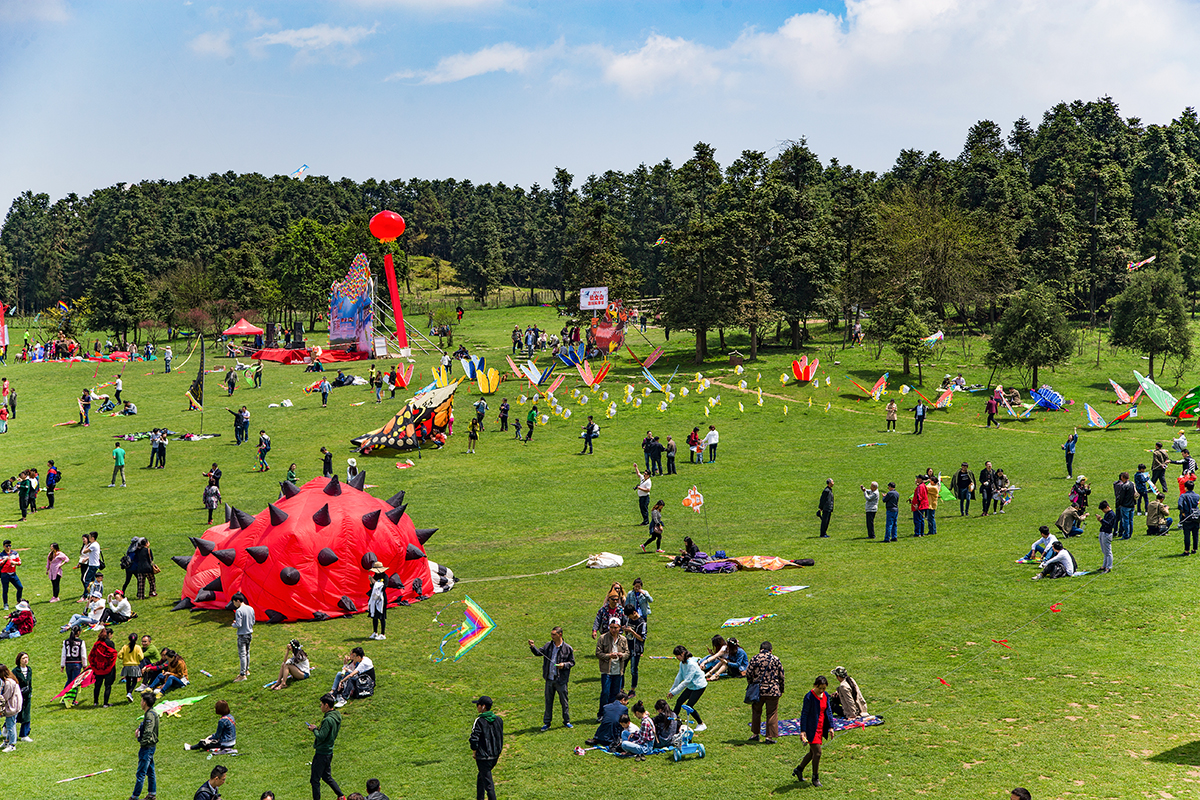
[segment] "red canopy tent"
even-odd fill
[[[229,328],[223,331],[223,335],[230,336],[255,335],[260,335],[264,333],[264,330],[246,321],[245,317],[241,319]]]

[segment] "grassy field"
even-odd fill
[[[128,798],[136,763],[135,710],[120,699],[111,709],[57,706],[59,626],[79,605],[51,604],[42,562],[51,540],[73,552],[81,532],[99,530],[112,578],[130,536],[147,536],[163,569],[157,600],[134,604],[140,618],[115,630],[115,639],[145,630],[186,656],[196,693],[210,698],[163,722],[157,757],[161,798],[189,797],[215,762],[181,748],[215,729],[211,700],[226,698],[237,720],[239,749],[222,796],[239,800],[272,788],[280,798],[307,798],[312,736],[301,725],[319,718],[318,700],[348,648],[362,644],[380,672],[376,696],[347,705],[333,770],[347,793],[378,776],[390,797],[472,798],[475,774],[466,743],[477,693],[490,693],[506,723],[506,748],[496,773],[502,798],[715,795],[761,796],[805,791],[788,774],[804,751],[796,736],[772,748],[745,744],[749,714],[741,682],[719,682],[703,695],[705,760],[630,762],[571,750],[589,736],[600,683],[595,658],[580,658],[570,686],[576,729],[541,732],[541,668],[524,643],[561,623],[580,656],[591,653],[590,623],[611,581],[641,577],[655,599],[647,654],[665,656],[679,643],[698,653],[727,617],[772,613],[776,617],[736,632],[750,651],[770,638],[788,673],[780,717],[795,717],[814,676],[846,664],[886,725],[839,736],[826,748],[821,777],[829,794],[884,797],[1001,798],[1015,785],[1027,785],[1037,798],[1195,797],[1200,773],[1200,691],[1194,676],[1196,560],[1179,558],[1179,535],[1118,541],[1112,574],[1031,583],[1032,568],[1012,563],[1065,506],[1068,487],[1060,445],[1089,402],[1108,418],[1118,413],[1107,377],[1131,387],[1140,357],[1105,350],[1097,370],[1094,346],[1073,365],[1040,376],[1076,402],[1068,413],[1040,413],[984,430],[982,394],[958,397],[950,410],[932,412],[920,438],[902,415],[899,434],[884,434],[882,405],[863,398],[846,376],[866,385],[890,370],[893,393],[905,381],[893,356],[834,348],[835,332],[812,348],[830,382],[818,389],[778,381],[795,353],[770,348],[739,378],[717,352],[703,374],[723,383],[656,412],[657,395],[636,411],[620,402],[623,384],[646,385],[629,356],[618,355],[605,387],[619,403],[617,418],[605,421],[599,395],[584,407],[570,397],[571,375],[558,394],[574,416],[539,427],[529,446],[488,429],[472,457],[461,427],[445,448],[398,472],[395,453],[360,459],[379,498],[404,488],[415,525],[439,529],[426,548],[464,580],[452,594],[391,612],[388,641],[371,642],[366,617],[256,629],[252,680],[239,684],[231,614],[170,612],[184,576],[168,557],[192,552],[187,538],[205,531],[201,471],[219,461],[225,501],[255,514],[274,498],[289,461],[304,481],[320,473],[319,447],[329,446],[343,472],[350,438],[380,425],[399,407],[399,397],[377,408],[364,387],[338,388],[323,411],[299,367],[267,366],[262,390],[240,389],[227,401],[213,377],[202,428],[222,438],[170,445],[166,470],[146,470],[148,443],[129,444],[129,489],[108,489],[113,435],[159,427],[198,432],[202,420],[183,400],[197,361],[165,376],[158,363],[125,366],[125,393],[141,410],[135,419],[94,415],[90,428],[53,427],[72,418],[81,388],[112,379],[115,367],[84,364],[10,366],[2,371],[19,391],[19,414],[0,441],[4,476],[53,458],[65,471],[56,507],[2,532],[25,551],[21,575],[40,624],[31,638],[0,642],[0,663],[28,649],[35,671],[32,742],[0,757],[0,789],[6,797]],[[681,440],[693,426],[713,422],[722,433],[718,463],[695,467],[681,457],[678,475],[654,479],[653,497],[665,499],[666,546],[675,551],[688,534],[705,550],[816,559],[811,569],[701,576],[665,568],[661,557],[643,554],[632,470],[646,429]],[[964,519],[945,504],[939,511],[939,536],[913,540],[903,504],[898,544],[866,540],[859,483],[896,481],[903,493],[928,465],[948,474],[966,460],[977,473],[988,459],[1021,487],[1007,515]],[[1143,402],[1139,420],[1106,432],[1082,429],[1075,469],[1092,477],[1097,504],[1119,471],[1136,467],[1173,429],[1157,409]],[[433,615],[467,593],[496,618],[496,632],[459,663],[430,661],[445,630]],[[549,308],[469,312],[455,338],[500,367],[513,323],[560,327]],[[293,635],[305,643],[317,668],[312,680],[280,693],[263,690]],[[251,446],[235,448],[225,403],[250,406],[252,429],[272,434],[271,473],[258,474]],[[926,387],[960,368],[971,383],[987,381],[979,340],[966,353],[958,341],[925,364]],[[694,377],[692,338],[675,336],[653,372],[662,379],[682,363],[675,387]],[[676,671],[672,661],[643,659],[640,694],[648,703],[667,694]],[[603,549],[624,555],[625,567],[486,581],[562,568]],[[835,478],[837,503],[829,540],[817,539],[816,501],[826,477]],[[1071,547],[1085,570],[1101,565],[1094,523]],[[591,410],[604,428],[592,456],[578,456],[580,425]],[[705,494],[704,515],[679,504],[692,483]],[[742,378],[764,390],[763,405],[733,387]],[[13,525],[19,516],[12,494],[0,512],[0,524]],[[56,787],[52,781],[111,767],[113,772]],[[768,585],[809,584],[808,590],[774,597]],[[433,357],[420,354],[416,374],[427,381]],[[514,380],[497,394],[514,400],[525,391]],[[460,426],[476,394],[460,391]],[[1195,370],[1174,389],[1178,395],[1200,380]],[[453,626],[462,606],[451,606],[440,618]],[[651,346],[634,333],[630,342],[643,356]],[[721,403],[704,416],[704,401],[719,394]],[[295,408],[267,408],[289,397]]]

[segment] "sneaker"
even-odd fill
[[[9,744],[0,749],[0,751],[5,753],[14,751],[16,749],[14,745]]]
[[[549,730],[551,726],[547,725],[543,725],[540,729],[540,732],[545,732]]]
[[[341,708],[345,706],[347,702],[347,701],[343,699],[339,699],[335,704],[335,708]]]
[[[133,697],[131,692],[128,692],[126,696],[128,701],[132,703],[133,701]]]
[[[564,723],[564,727],[568,728],[569,729],[573,729],[574,727],[573,723],[568,722]]]
[[[1034,575],[1031,579],[1037,581],[1035,580],[1040,580],[1042,577],[1041,573]]]
[[[193,748],[192,747],[190,743],[185,743],[184,742],[183,747],[185,751],[189,751]]]
[[[20,737],[20,741],[31,743],[33,742],[32,738],[28,736],[22,736],[24,737]]]
[[[372,633],[368,635],[368,639],[372,640],[376,639],[378,634],[373,632],[374,633]]]
[[[234,678],[234,682],[241,682],[246,680],[247,679],[247,675],[243,674],[239,674],[238,676]]]
[[[49,600],[50,603],[55,603],[60,601],[60,597],[54,597]]]
[[[115,483],[110,483],[108,486],[108,488],[113,488],[115,487]]]
[[[386,638],[387,638],[385,634],[380,634],[377,636],[377,640],[386,640]]]
[[[697,726],[694,730],[695,733],[704,732],[707,728],[706,724],[701,723],[701,724]]]

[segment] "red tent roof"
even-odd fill
[[[232,336],[241,335],[250,335],[263,334],[265,330],[247,322],[245,318],[241,318],[238,322],[229,328],[223,331],[223,335],[228,335]]]

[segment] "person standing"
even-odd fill
[[[1103,565],[1099,572],[1110,573],[1113,563],[1112,552],[1112,543],[1114,530],[1119,525],[1118,516],[1110,507],[1108,501],[1100,501],[1099,508],[1103,515],[1100,521],[1099,535],[1099,544],[1103,559]]]
[[[59,481],[61,473],[57,468],[53,460],[48,460],[47,465],[48,469],[46,479],[47,509],[53,509],[55,502],[55,490]]]
[[[1073,478],[1073,460],[1075,455],[1078,438],[1078,430],[1076,426],[1061,447],[1065,454],[1066,466],[1069,478]],[[1161,442],[1157,445],[1161,449]]]
[[[253,380],[254,388],[262,388],[263,363],[262,363],[261,358],[254,369]]]
[[[1148,512],[1151,500],[1150,485],[1151,476],[1144,463],[1141,463],[1133,477],[1133,480],[1136,493],[1137,503],[1135,511],[1135,515],[1141,515]]]
[[[923,425],[926,414],[926,407],[919,398],[913,408],[914,414],[914,435],[920,435],[923,431]]]
[[[762,731],[763,713],[765,708],[766,717],[765,743],[773,745],[779,736],[778,719],[778,705],[785,688],[785,673],[780,659],[772,653],[772,645],[770,641],[763,641],[760,645],[760,652],[750,660],[746,675],[748,686],[758,685],[757,697],[751,701],[751,724],[752,734],[748,740],[758,742]]]
[[[983,509],[980,516],[988,516],[992,501],[995,475],[995,471],[990,461],[986,461],[984,469],[979,473],[979,481],[980,493]]]
[[[635,474],[638,478],[638,483],[635,488],[637,494],[640,512],[642,516],[642,526],[648,526],[650,522],[649,515],[649,496],[652,486],[651,474],[648,467],[645,471],[640,471],[635,462]]]
[[[481,396],[474,406],[478,422],[478,426],[480,431],[484,430],[485,415],[489,407],[485,397]]]
[[[653,474],[651,467],[651,453],[650,449],[654,438],[651,430],[647,430],[641,444],[641,448],[644,454],[645,470]]]
[[[812,763],[812,785],[819,788],[822,784],[819,779],[819,765],[823,743],[833,737],[833,722],[832,713],[829,707],[829,697],[826,691],[828,683],[824,676],[818,676],[811,691],[805,694],[801,716],[801,740],[809,746],[809,751],[792,773],[800,782],[804,782],[803,774],[806,767]]]
[[[322,408],[327,407],[328,399],[332,387],[327,378],[322,376],[317,387],[321,397],[321,404]]]
[[[527,640],[532,654],[542,656],[542,668],[544,683],[544,706],[543,725],[540,730],[544,732],[550,728],[555,697],[559,700],[564,727],[573,728],[570,718],[569,700],[568,696],[570,671],[575,664],[573,648],[565,642],[561,625],[551,629],[550,640],[539,649],[532,640]]]
[[[969,470],[968,462],[962,462],[960,469],[953,477],[952,488],[960,503],[960,516],[969,516],[970,502],[974,499],[975,477]]]
[[[1185,492],[1179,497],[1177,504],[1184,541],[1183,555],[1193,554],[1197,553],[1198,541],[1200,533],[1200,496],[1194,492],[1194,481],[1186,481],[1185,486]]]
[[[668,435],[665,450],[666,450],[667,464],[666,474],[676,474],[675,462],[677,451],[677,446],[672,437]]]
[[[710,425],[709,430],[701,443],[708,448],[709,459],[707,463],[715,463],[716,457],[717,447],[719,443],[719,434],[714,425]]]
[[[373,630],[369,637],[374,640],[386,640],[387,608],[386,582],[387,580],[386,569],[380,561],[374,561],[370,569],[371,577],[367,611],[372,623]]]
[[[940,475],[933,473],[932,469],[928,469],[925,479],[928,507],[925,512],[926,520],[926,535],[933,535],[937,534],[936,513],[940,496],[941,480]]]
[[[0,712],[3,716],[3,734],[0,738],[4,743],[0,752],[11,752],[15,750],[17,739],[17,716],[23,709],[23,699],[19,684],[7,665],[0,664]]]
[[[153,710],[156,700],[154,692],[143,692],[141,696],[141,705],[144,713],[142,721],[135,730],[135,736],[139,744],[138,762],[134,787],[131,798],[140,797],[144,782],[148,791],[147,798],[156,797],[156,774],[154,756],[159,737],[159,714]]]
[[[1133,517],[1136,504],[1136,489],[1127,472],[1121,472],[1118,481],[1113,483],[1114,499],[1118,521],[1117,532],[1121,539],[1129,539],[1132,534]]]
[[[916,476],[914,492],[910,500],[910,507],[913,517],[914,537],[922,537],[925,532],[925,513],[928,508],[928,494],[923,476]]]
[[[172,348],[168,344],[164,350],[164,358],[165,372],[170,374],[173,355]]]
[[[667,699],[678,695],[673,711],[678,715],[685,704],[691,709],[691,714],[698,724],[694,732],[702,732],[707,729],[695,707],[705,690],[708,682],[698,661],[684,646],[678,645],[673,649],[673,654],[680,664],[672,689],[668,692]]]
[[[341,714],[335,707],[336,702],[333,696],[327,693],[321,697],[319,702],[323,717],[319,726],[306,722],[306,727],[314,733],[314,754],[310,774],[310,781],[314,800],[320,800],[322,780],[333,790],[335,797],[343,797],[340,787],[332,775],[331,768],[336,739],[340,731],[341,721]]]
[[[496,800],[492,771],[495,767],[503,749],[503,720],[492,712],[493,701],[489,696],[483,695],[474,701],[478,714],[471,731],[469,742],[478,769],[476,788],[477,800]]]
[[[322,472],[323,477],[327,478],[331,478],[333,475],[332,463],[333,457],[332,453],[328,451],[326,447],[321,447],[320,451],[322,455],[322,459],[323,463]]]
[[[866,526],[869,539],[875,539],[874,521],[877,513],[880,496],[878,489],[878,483],[873,481],[870,485],[870,490],[860,484],[860,490],[864,493],[865,504]]]
[[[630,691],[636,690],[639,676],[638,671],[640,659],[643,654],[646,637],[648,633],[646,620],[641,617],[635,605],[627,601],[623,609],[625,620],[622,630],[630,647]]]
[[[92,400],[90,389],[84,389],[79,401],[80,415],[80,420],[84,427],[88,427],[90,424],[89,413]],[[9,405],[12,406],[12,398],[15,392],[10,394]]]
[[[109,488],[114,487],[117,476],[119,473],[122,481],[121,486],[124,489],[126,485],[125,470],[126,452],[118,443],[112,451],[112,456],[114,463],[112,475],[110,481]]]
[[[898,506],[900,501],[900,497],[896,489],[896,484],[893,482],[888,482],[888,490],[883,497],[885,509],[885,531],[884,542],[897,541],[897,534]]]
[[[94,676],[93,691],[93,706],[100,706],[100,693],[103,688],[104,700],[103,707],[108,708],[110,704],[111,691],[115,678],[115,670],[118,652],[111,642],[111,628],[105,627],[100,630],[96,641],[89,652],[88,661]]]
[[[479,433],[481,429],[481,424],[478,417],[472,417],[469,423],[468,430],[468,441],[467,454],[474,454],[476,445],[479,437]]]
[[[249,675],[250,650],[255,619],[255,612],[241,592],[236,592],[231,599],[235,609],[234,620],[232,624],[236,631],[237,648],[240,664],[240,673],[234,680],[238,682],[246,680]]]
[[[54,541],[51,545],[47,556],[46,565],[47,578],[51,581],[52,597],[49,602],[59,602],[60,585],[64,566],[71,558],[60,549],[58,543]]]
[[[203,504],[208,512],[208,524],[212,525],[214,511],[219,507],[221,500],[221,493],[215,477],[210,477],[208,483],[203,492]]]
[[[651,517],[649,527],[649,538],[641,546],[642,552],[646,552],[646,547],[652,543],[656,543],[656,552],[663,553],[662,540],[663,532],[662,511],[665,506],[664,500],[659,499],[651,510]]]
[[[995,414],[998,412],[999,404],[996,398],[993,396],[988,398],[985,405],[985,410],[987,414],[987,418],[985,428],[990,428],[994,422],[997,428],[1001,427],[995,418]]]
[[[98,532],[93,531],[84,535],[85,542],[81,556],[82,582],[84,586],[84,591],[79,602],[83,602],[89,596],[89,588],[97,577],[100,569],[101,549],[98,543]]]
[[[137,588],[136,599],[141,600],[146,599],[145,589],[147,580],[149,581],[150,597],[157,597],[155,572],[156,566],[154,562],[153,552],[149,545],[147,538],[140,536],[131,558],[131,571],[135,576]]]
[[[834,482],[832,478],[827,478],[825,487],[820,495],[817,514],[818,518],[821,520],[820,531],[820,538],[829,538],[827,531],[834,508],[834,495],[833,490]]]
[[[121,394],[123,390],[123,384],[122,375],[117,375],[114,386],[116,403],[120,404],[122,401]]]
[[[29,662],[29,654],[25,652],[19,652],[16,657],[13,675],[18,685],[22,698],[22,709],[17,715],[16,721],[19,726],[18,739],[23,742],[29,743],[33,741],[31,737],[31,717],[32,705],[31,701],[32,691],[32,669]]]
[[[886,407],[885,412],[886,432],[895,432],[898,415],[898,406],[894,399],[890,399]]]
[[[259,463],[259,471],[264,472],[270,469],[267,459],[267,455],[271,449],[271,441],[269,436],[264,430],[260,430],[260,434],[257,452]]]
[[[527,443],[532,439],[534,428],[537,418],[538,408],[536,404],[533,404],[530,409],[527,415],[526,423],[527,431],[523,442]]]
[[[584,444],[581,453],[591,454],[593,449],[593,440],[596,436],[597,428],[596,424],[592,415],[588,415],[586,424],[583,427],[583,436]]]
[[[702,457],[701,440],[698,427],[694,427],[685,439],[685,443],[689,452],[689,463],[702,463],[703,459]]]
[[[398,381],[396,371],[396,365],[392,365],[388,374],[387,380],[390,391],[389,399],[394,399]]]
[[[1170,461],[1170,455],[1163,447],[1163,443],[1158,440],[1152,453],[1152,461],[1151,484],[1157,483],[1161,485],[1164,494],[1168,492],[1165,476],[1166,469]]]
[[[3,549],[0,553],[0,585],[2,585],[3,607],[6,612],[9,608],[9,602],[8,598],[10,585],[16,586],[16,602],[21,603],[23,592],[23,585],[16,573],[16,569],[21,563],[20,555],[13,549],[11,540],[4,540]]]
[[[508,421],[510,409],[510,405],[507,398],[503,398],[499,408],[499,413],[498,417],[500,428],[498,429],[502,432],[508,431]]]
[[[625,666],[631,655],[628,641],[622,633],[621,608],[616,608],[613,615],[608,621],[608,630],[597,639],[595,652],[598,659],[601,676],[601,689],[598,707],[598,718],[603,712],[603,707],[623,689]]]

